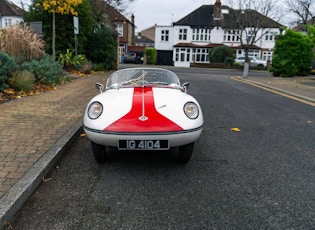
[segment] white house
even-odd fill
[[[241,30],[231,16],[231,13],[237,11],[221,4],[220,0],[216,0],[215,5],[203,5],[183,18],[176,22],[171,26],[161,26],[157,25],[155,28],[155,47],[157,50],[157,64],[164,64],[178,66],[189,67],[193,63],[209,63],[209,52],[211,48],[218,46],[228,46],[236,48],[236,57],[245,56],[244,50],[241,46],[240,38],[239,34]],[[265,18],[265,22],[266,28],[259,30],[256,37],[262,37],[250,47],[249,55],[268,60],[272,57],[276,36],[281,33],[282,25],[269,18]],[[250,39],[251,27],[246,28],[247,36],[243,36],[244,39]],[[260,13],[251,11],[254,17],[264,17]]]
[[[18,24],[22,22],[23,22],[23,10],[19,7],[11,2],[10,2],[6,0],[0,0],[0,29],[6,28],[14,24]]]

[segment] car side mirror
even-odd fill
[[[95,84],[96,89],[100,90],[100,94],[101,92],[102,94],[104,87],[101,83],[96,83],[96,86]]]
[[[182,84],[182,88],[183,88],[185,93],[187,93],[188,88],[190,84],[188,83],[190,82],[186,82]]]

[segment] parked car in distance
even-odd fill
[[[85,133],[91,142],[92,151],[97,162],[102,163],[107,160],[107,147],[112,147],[117,148],[122,151],[133,150],[148,150],[152,151],[165,150],[175,147],[178,149],[178,158],[180,162],[187,163],[191,157],[193,150],[195,141],[199,138],[203,129],[203,115],[199,104],[195,98],[187,93],[188,82],[181,84],[176,74],[168,70],[157,68],[127,68],[112,73],[108,79],[105,87],[99,83],[95,84],[101,92],[91,100],[88,105],[85,112],[83,125]]]
[[[124,58],[124,63],[129,63],[142,64],[143,62],[143,52],[141,51],[131,51],[127,53]]]
[[[250,66],[257,67],[267,67],[267,62],[266,60],[262,60],[255,57],[248,57],[250,61]],[[239,57],[234,60],[236,64],[237,63],[241,65],[244,65],[245,59],[245,57]]]

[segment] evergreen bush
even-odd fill
[[[145,52],[147,59],[147,64],[155,64],[156,62],[156,56],[157,52],[155,48],[151,48],[147,47],[145,48]]]
[[[210,63],[225,63],[225,62],[227,58],[232,58],[234,61],[234,52],[235,52],[231,47],[223,46],[219,46],[211,49],[209,53],[209,59]]]
[[[295,31],[291,29],[287,29],[284,35],[280,35],[276,41],[274,53],[273,52],[272,66],[269,71],[276,77],[286,77],[301,76],[308,75],[310,68],[313,55],[312,49],[314,45],[311,39],[307,36]]]
[[[44,56],[39,60],[34,60],[34,59],[29,62],[26,62],[22,64],[22,69],[27,70],[32,73],[35,77],[36,81],[45,84],[52,86],[56,84],[60,84],[61,78],[63,74],[63,70],[61,65],[56,61],[54,61],[52,57],[48,56]]]
[[[232,66],[234,64],[234,60],[236,60],[232,57],[226,57],[224,61],[225,64],[229,66]]]
[[[102,71],[106,70],[106,68],[104,64],[105,63],[94,63],[92,69],[95,71]]]
[[[15,61],[14,58],[5,53],[1,52],[0,53],[0,93],[9,87],[8,82],[8,80],[14,73],[16,71],[20,68],[19,67]]]
[[[97,64],[98,68],[103,67],[101,68],[105,68],[102,70],[110,70],[114,69],[116,65],[117,55],[117,40],[115,35],[107,28],[99,28],[90,36],[88,41],[88,45],[86,48],[86,57],[94,63]]]

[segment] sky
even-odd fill
[[[134,14],[135,18],[136,32],[139,32],[155,25],[170,25],[175,22],[181,19],[198,8],[203,5],[214,5],[216,0],[135,0],[128,8],[124,14],[127,19],[131,20],[131,14]],[[20,5],[21,0],[11,0],[14,4]],[[24,3],[29,4],[32,0],[23,0]],[[226,0],[221,0],[223,5],[228,5]]]
[[[130,21],[132,12],[135,17],[135,23],[137,32],[148,28],[155,25],[171,25],[171,23],[177,21],[201,6],[205,4],[207,5],[214,4],[216,0],[135,0],[135,1],[130,8],[126,9],[126,13],[125,15]],[[17,5],[20,5],[21,0],[10,0]],[[29,4],[30,0],[24,0],[23,3]]]
[[[215,3],[215,0],[136,0],[132,5],[131,9],[127,9],[126,15],[128,19],[130,19],[129,15],[134,14],[135,18],[136,31],[141,31],[155,25],[171,25],[172,22],[176,22],[203,5],[211,5]]]

